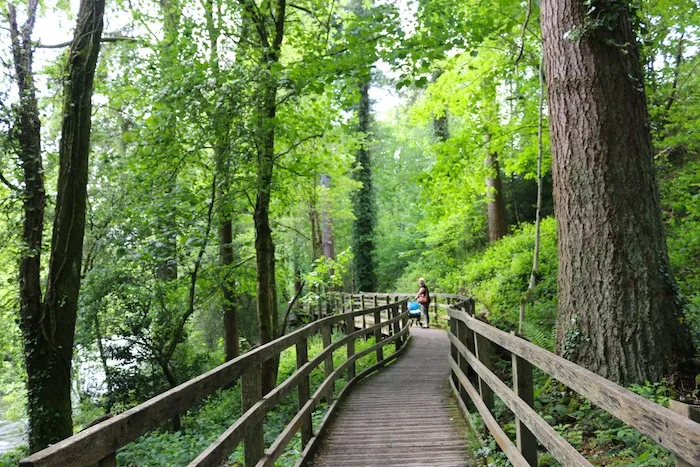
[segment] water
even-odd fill
[[[5,413],[2,406],[2,400],[0,397],[0,454],[8,451],[16,447],[26,444],[26,420],[9,420],[5,418]]]
[[[74,358],[73,364],[76,370],[78,381],[73,381],[72,397],[74,410],[78,405],[78,388],[93,395],[100,395],[106,392],[106,377],[96,349],[87,349],[79,347]],[[8,402],[4,401],[0,392],[0,454],[22,445],[26,444],[27,419],[13,419],[8,412],[17,412],[10,410]],[[132,352],[138,352],[139,348],[123,339],[114,338],[109,342],[113,345],[130,348]],[[121,362],[109,359],[108,365],[127,367],[131,365],[120,365]]]

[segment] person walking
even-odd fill
[[[426,328],[429,328],[429,305],[431,300],[430,298],[429,291],[426,285],[424,278],[420,278],[418,282],[419,282],[419,289],[416,295],[415,299],[421,306],[426,322]]]

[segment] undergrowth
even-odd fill
[[[536,385],[535,400],[535,408],[539,415],[561,436],[594,465],[617,466],[674,466],[674,459],[670,452],[649,438],[623,423],[595,405],[548,377],[540,376]],[[510,465],[505,455],[497,445],[493,437],[488,436],[485,444],[474,452],[475,456],[490,467]],[[633,385],[628,388],[637,394],[663,406],[668,406],[669,393],[665,382],[647,383],[643,385]],[[515,443],[516,429],[513,415],[497,397],[493,414],[510,439]],[[540,447],[538,466],[556,466],[560,465],[551,455]],[[473,414],[472,419],[476,426],[483,427],[483,422],[478,414]]]

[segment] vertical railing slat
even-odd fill
[[[391,307],[391,318],[393,319],[399,316],[400,312],[399,311],[399,305],[398,303]],[[393,323],[393,335],[399,334],[401,326],[398,320]],[[395,351],[400,350],[402,343],[400,339],[395,339]]]
[[[383,352],[383,346],[378,346],[376,350],[376,357],[378,363],[380,361],[384,359]],[[382,339],[381,328],[377,328],[374,332],[375,342],[376,344],[380,343]],[[373,314],[375,325],[381,322],[381,310],[376,310]]]
[[[298,385],[298,403],[299,409],[300,411],[310,398],[310,382],[309,377],[307,374]],[[301,341],[296,344],[296,357],[297,369],[298,369],[308,362],[308,340],[305,336]],[[311,412],[310,412],[303,418],[301,431],[302,449],[313,436],[313,430]]]
[[[534,388],[532,364],[526,360],[512,353],[512,363],[513,387],[515,394],[519,397],[531,407],[534,408]],[[516,417],[516,439],[518,448],[523,456],[531,466],[537,466],[537,440],[533,433]]]
[[[469,337],[469,333],[467,327],[462,321],[456,320],[456,325],[457,337],[460,342],[466,345],[468,341]],[[462,353],[457,352],[458,355],[456,360],[460,369],[465,375],[469,375],[469,365],[467,361],[461,354]],[[466,403],[469,399],[468,393],[464,387],[460,384],[458,384],[458,387],[461,399]]]
[[[322,336],[322,340],[324,349],[327,349],[331,345],[332,341],[332,330],[331,325],[326,325],[321,328]],[[333,355],[331,351],[325,358],[324,365],[324,372],[326,379],[332,374],[334,367],[333,359]],[[328,390],[325,396],[326,402],[329,406],[334,396],[334,385],[330,384]]]
[[[261,369],[261,365],[254,365],[242,375],[242,411],[245,412],[262,398]],[[263,423],[261,422],[250,428],[244,437],[244,451],[245,465],[255,465],[264,456],[264,438]]]
[[[346,324],[346,335],[352,334],[355,330],[354,318],[352,315],[348,315],[345,320]],[[348,367],[347,373],[347,377],[348,381],[355,377],[356,373],[356,362],[353,361]],[[353,338],[347,344],[347,357],[348,359],[354,355],[355,351],[355,343]]]
[[[474,340],[476,352],[476,356],[489,370],[493,370],[492,357],[492,346],[490,341],[477,333],[474,333],[475,338]],[[484,403],[489,410],[493,411],[494,405],[494,394],[490,387],[479,377],[478,380],[479,389],[481,397]]]

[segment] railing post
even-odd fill
[[[476,356],[480,362],[484,364],[489,370],[493,370],[492,357],[492,351],[491,342],[486,338],[474,332],[474,340],[476,351]],[[494,405],[494,394],[490,387],[479,376],[478,381],[481,398],[486,406],[491,411],[493,411]]]
[[[243,374],[242,379],[242,411],[245,412],[262,398],[261,373],[261,365],[254,365]],[[264,440],[263,423],[261,422],[250,428],[244,436],[244,449],[245,465],[255,465],[264,456]]]
[[[459,339],[457,328],[457,319],[450,317],[449,321],[450,331],[451,334]],[[459,353],[457,348],[451,341],[450,346],[450,350],[452,358],[457,362],[459,362]],[[453,382],[459,390],[461,395],[461,385],[458,378],[456,374],[452,371],[452,375]]]
[[[393,319],[399,316],[400,312],[399,309],[399,305],[397,302],[391,309],[391,318]],[[401,329],[400,323],[401,322],[397,321],[393,323],[393,335],[398,335]],[[395,351],[401,350],[402,342],[398,337],[395,341]]]
[[[697,408],[697,406],[693,406],[671,399],[669,401],[669,409],[677,413],[684,418],[688,418],[696,422],[700,423],[700,409]],[[675,456],[675,467],[690,467],[694,465],[686,461],[678,456]]]
[[[534,408],[534,388],[532,366],[527,360],[523,359],[515,354],[512,354],[512,362],[513,386],[515,394],[531,407]],[[530,430],[516,417],[516,439],[518,448],[523,456],[531,466],[537,466],[537,442],[536,438]]]
[[[346,318],[346,335],[349,335],[355,332],[354,325],[354,318],[350,314]],[[348,382],[355,377],[356,371],[356,362],[354,361],[348,366],[347,375]],[[355,343],[353,338],[347,344],[347,358],[350,359],[355,353]]]
[[[436,296],[434,296],[434,301],[433,299],[434,305],[434,325],[437,325],[438,323],[438,297]]]
[[[463,344],[468,347],[467,345],[469,337],[469,331],[465,323],[459,320],[456,320],[457,336],[459,341]],[[466,359],[463,357],[461,353],[457,352],[458,354],[457,362],[460,369],[464,374],[465,376],[469,376],[469,365]],[[465,403],[469,400],[469,398],[465,388],[460,384],[458,385],[460,396]]]
[[[405,300],[401,306],[401,313],[406,315],[402,318],[401,323],[401,327],[402,329],[408,326],[409,318],[407,313],[408,309],[408,304]],[[404,342],[406,342],[407,338],[407,336],[401,337],[402,347]]]
[[[324,325],[321,329],[323,346],[324,350],[330,346],[332,342],[332,329],[330,324]],[[325,358],[324,369],[325,377],[328,378],[332,373],[334,368],[333,359],[333,355],[331,351]],[[334,384],[329,385],[327,394],[325,396],[327,405],[330,405],[334,395]]]
[[[375,340],[375,344],[379,344],[382,340],[381,327],[375,329],[374,334]],[[376,350],[376,357],[378,363],[384,359],[383,352],[383,346],[379,345]],[[381,310],[375,310],[373,314],[375,325],[381,323]]]
[[[310,384],[309,377],[307,374],[300,382],[298,388],[298,401],[299,409],[300,411],[310,398]],[[308,344],[307,339],[305,336],[301,341],[296,344],[296,357],[297,369],[298,369],[308,362]],[[310,411],[302,422],[301,432],[302,450],[313,435],[312,417]]]
[[[467,328],[466,333],[467,347],[470,352],[474,355],[476,355],[475,340],[475,333],[471,329]],[[474,309],[475,305],[473,300],[463,303],[461,309],[465,312],[470,316],[474,317]],[[469,372],[466,376],[475,377],[475,371],[470,367]]]

